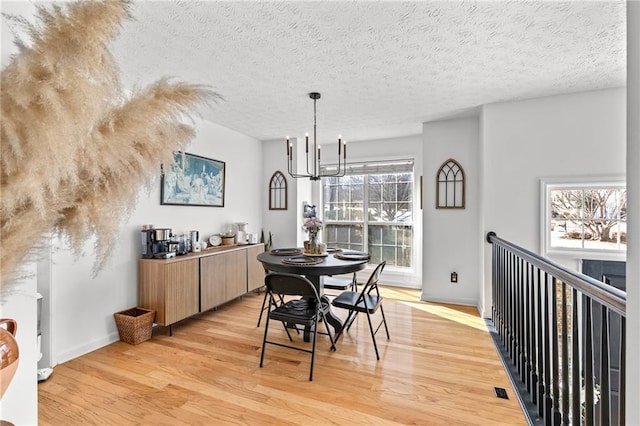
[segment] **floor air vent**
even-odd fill
[[[503,399],[509,399],[507,393],[507,391],[503,388],[498,387],[494,387],[496,397]]]

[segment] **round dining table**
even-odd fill
[[[338,258],[330,253],[325,256],[320,258],[323,262],[311,265],[290,264],[282,261],[293,256],[286,256],[271,254],[271,252],[264,252],[257,255],[257,260],[261,262],[265,270],[271,272],[282,272],[303,275],[313,283],[317,290],[322,300],[331,307],[331,303],[324,293],[322,283],[322,277],[336,275],[353,273],[364,269],[368,263],[368,259],[354,260],[347,260]],[[336,333],[341,329],[344,322],[329,309],[327,316],[327,321],[334,329]]]

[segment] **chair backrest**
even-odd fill
[[[364,287],[361,292],[361,298],[365,294],[369,294],[375,290],[377,296],[378,294],[379,296],[378,285],[379,278],[386,264],[386,261],[382,261],[375,269],[372,273]]]
[[[265,276],[265,284],[269,292],[277,294],[286,295],[308,297],[314,298],[316,300],[320,299],[317,291],[313,283],[303,276],[295,274],[274,272],[271,272]]]

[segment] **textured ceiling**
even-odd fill
[[[133,21],[126,22],[114,46],[125,84],[143,85],[163,76],[174,76],[182,80],[210,85],[226,99],[203,114],[211,121],[262,140],[304,135],[313,128],[313,103],[306,94],[317,90],[323,94],[318,103],[318,142],[332,140],[340,133],[348,141],[421,133],[421,122],[467,112],[481,104],[626,85],[626,7],[624,1],[566,2],[475,1],[411,2],[248,2],[152,1],[132,3]]]

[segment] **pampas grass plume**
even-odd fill
[[[39,5],[37,15],[39,25],[33,25],[18,17],[4,16],[22,25],[28,33],[31,43],[15,40],[19,50],[1,74],[0,213],[0,294],[6,289],[38,240],[51,231],[57,231],[67,235],[72,245],[78,247],[91,236],[96,235],[96,271],[106,262],[122,222],[136,203],[140,185],[149,185],[160,164],[173,162],[173,152],[186,146],[196,133],[187,123],[200,106],[221,98],[206,87],[163,79],[125,98],[120,84],[117,66],[108,48],[125,18],[130,16],[130,2],[122,0],[84,1],[46,8]]]

